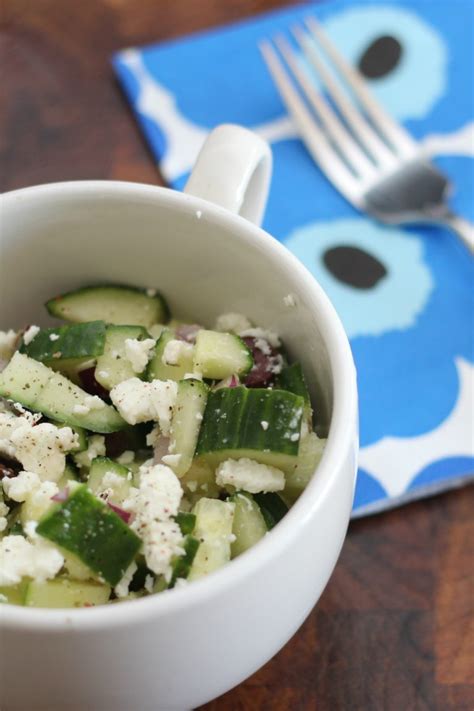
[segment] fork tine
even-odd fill
[[[262,41],[259,46],[263,58],[285,105],[293,117],[298,127],[308,149],[317,163],[335,185],[353,204],[358,205],[360,190],[357,186],[357,182],[348,169],[328,142],[323,133],[317,125],[303,101],[294,87],[292,82],[272,46],[268,41]]]
[[[350,165],[354,173],[360,175],[361,178],[374,176],[375,172],[374,167],[346,129],[330,106],[315,88],[307,75],[301,67],[295,54],[290,45],[282,35],[274,41],[306,96],[317,114],[327,133],[333,140],[343,157]],[[300,42],[299,32],[296,28],[295,33],[298,42]]]
[[[385,166],[393,166],[396,162],[395,157],[386,145],[374,131],[350,98],[338,84],[330,71],[320,57],[315,47],[304,37],[303,42],[305,54],[318,73],[329,95],[333,100],[349,126],[376,163]]]
[[[307,17],[305,22],[310,32],[333,62],[340,74],[351,88],[380,132],[400,154],[406,157],[412,157],[417,151],[417,144],[405,129],[396,122],[374,98],[359,74],[344,58],[336,48],[322,28],[319,22],[314,17]]]

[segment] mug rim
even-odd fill
[[[344,460],[357,438],[357,392],[355,368],[349,343],[340,319],[325,292],[304,265],[281,243],[264,230],[246,219],[208,201],[165,187],[122,181],[100,180],[82,180],[42,184],[14,190],[1,194],[0,200],[5,206],[12,201],[27,202],[30,197],[82,197],[139,199],[149,202],[164,202],[188,211],[202,211],[204,216],[231,232],[230,238],[249,243],[263,251],[270,252],[276,261],[288,263],[313,306],[317,304],[319,315],[318,321],[330,361],[333,392],[333,407],[327,443],[317,468],[318,476],[312,478],[304,491],[270,536],[266,536],[250,550],[216,571],[211,576],[195,581],[191,585],[138,599],[84,609],[69,609],[27,608],[15,605],[0,605],[2,626],[12,628],[63,633],[68,629],[75,633],[120,626],[177,612],[182,608],[194,607],[219,595],[232,586],[235,579],[245,579],[261,566],[262,561],[275,557],[292,543],[306,519],[315,515],[327,497],[333,478],[342,475]]]

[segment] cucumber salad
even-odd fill
[[[0,602],[34,607],[87,607],[137,598],[187,584],[213,572],[254,545],[275,526],[304,489],[322,456],[325,440],[313,432],[313,413],[300,364],[289,364],[278,335],[254,325],[243,314],[223,313],[211,327],[172,320],[165,299],[157,290],[118,285],[84,287],[49,300],[45,308],[63,324],[52,328],[27,327],[19,331],[0,332]]]

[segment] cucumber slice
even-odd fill
[[[55,361],[56,367],[61,367],[61,362],[73,359],[87,359],[94,358],[103,353],[106,333],[106,324],[102,321],[93,321],[93,322],[62,326],[54,328],[42,329],[28,345],[22,344],[20,351],[24,353],[35,360],[49,364],[49,361]]]
[[[319,437],[313,432],[309,432],[302,438],[296,468],[286,476],[284,494],[286,500],[290,503],[294,503],[305,488],[312,477],[319,462],[323,454],[324,448],[327,440]]]
[[[303,397],[305,405],[310,405],[310,397],[301,366],[299,363],[294,363],[283,368],[277,377],[275,387],[291,392],[302,397]]]
[[[5,603],[17,605],[24,605],[26,593],[29,583],[28,579],[24,579],[16,585],[12,586],[0,586],[0,604]]]
[[[35,532],[74,554],[94,572],[99,574],[110,585],[115,586],[120,580],[140,549],[141,541],[118,515],[94,496],[85,485],[81,485],[72,493],[64,503],[58,505],[39,522]]]
[[[216,484],[214,468],[209,464],[195,458],[186,474],[180,480],[181,484],[189,500],[193,503],[203,496],[210,498],[219,498],[220,491],[220,487]]]
[[[194,505],[193,512],[196,516],[196,523],[194,535],[201,543],[193,562],[187,580],[194,580],[207,575],[226,564],[231,559],[231,539],[234,511],[234,504],[230,502],[225,502],[215,499],[202,498]]]
[[[193,368],[192,355],[185,359],[178,365],[168,365],[163,362],[163,357],[166,346],[168,342],[174,339],[174,334],[172,330],[164,329],[156,343],[154,354],[149,362],[145,378],[149,381],[156,379],[163,380],[169,380],[178,381],[182,379],[186,373],[192,372]]]
[[[288,507],[281,497],[276,492],[270,492],[266,493],[262,493],[254,494],[254,498],[260,509],[268,529],[271,530],[283,517],[288,511]]]
[[[190,571],[200,545],[200,541],[191,535],[187,535],[184,540],[183,545],[184,551],[184,555],[175,560],[172,565],[172,576],[168,586],[170,589],[174,587],[178,578],[184,579],[188,578]]]
[[[196,518],[195,514],[187,512],[178,512],[178,514],[174,517],[179,526],[182,534],[185,535],[193,533],[195,526],[196,522]]]
[[[16,352],[6,367],[0,374],[0,395],[8,399],[18,402],[27,408],[34,409],[34,405],[40,393],[48,382],[54,373],[45,365],[31,359],[26,355]]]
[[[127,426],[125,422],[114,408],[105,404],[99,408],[89,409],[87,403],[90,396],[84,391],[61,374],[55,372],[43,364],[36,361],[23,354],[17,352],[0,375],[0,395],[13,400],[35,411],[41,412],[49,418],[62,422],[70,426],[79,426],[95,432],[105,433],[120,430]],[[85,411],[81,412],[82,407]]]
[[[148,291],[134,287],[122,285],[100,285],[81,288],[53,298],[46,303],[46,308],[51,315],[72,322],[86,322],[100,319],[110,324],[122,325],[133,324],[140,325],[146,328],[157,323],[165,323],[169,316],[169,309],[163,296],[157,292],[152,294]]]
[[[287,473],[295,467],[298,454],[300,432],[304,401],[302,397],[280,390],[258,389],[248,389],[243,386],[210,392],[207,403],[196,449],[196,456],[214,466],[227,459],[249,458],[261,463],[271,465]]]
[[[73,581],[66,578],[60,578],[43,582],[32,581],[28,585],[24,602],[25,606],[41,608],[67,608],[88,607],[108,603],[111,591],[110,586],[93,582]]]
[[[209,389],[202,381],[191,379],[179,380],[177,397],[173,412],[169,452],[180,457],[175,465],[170,465],[178,476],[184,475],[190,468],[194,455],[205,408]]]
[[[132,482],[132,476],[130,471],[126,466],[122,465],[107,457],[97,457],[92,461],[89,473],[87,483],[89,489],[96,495],[110,489],[110,494],[106,500],[116,505],[120,506],[129,495]],[[115,476],[112,483],[103,478],[109,473]]]
[[[247,550],[257,543],[267,532],[267,525],[258,505],[252,496],[246,493],[237,493],[228,499],[235,505],[232,532],[236,539],[231,544],[231,557],[234,558]]]
[[[221,380],[233,374],[245,376],[251,369],[254,363],[251,351],[240,337],[232,334],[202,329],[197,334],[194,352],[193,371],[201,373],[206,378]]]
[[[120,325],[107,327],[103,354],[98,357],[94,375],[97,382],[109,391],[118,384],[123,381],[133,377],[143,377],[134,371],[131,363],[126,357],[125,340],[130,339],[144,340],[149,337],[146,329],[140,326],[134,326]]]

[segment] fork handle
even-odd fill
[[[449,228],[458,235],[471,252],[474,253],[474,224],[463,218],[453,213],[447,213],[438,221]]]

